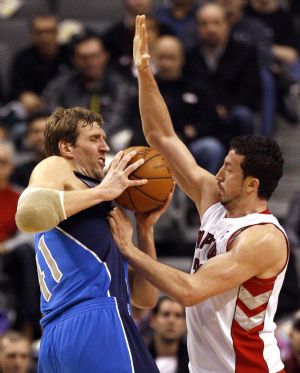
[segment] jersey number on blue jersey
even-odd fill
[[[45,261],[51,273],[52,277],[56,283],[59,283],[63,275],[58,266],[49,249],[46,244],[44,239],[44,235],[42,235],[39,241],[38,246],[39,250]],[[37,269],[38,275],[40,288],[43,296],[47,302],[49,302],[51,298],[52,295],[47,284],[45,277],[45,271],[42,270],[39,262],[38,259],[37,254],[36,256]]]

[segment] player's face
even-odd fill
[[[244,156],[236,154],[234,150],[230,150],[224,161],[223,165],[219,171],[216,176],[218,187],[218,192],[221,202],[227,209],[231,209],[238,205],[244,196],[245,182],[241,166]]]
[[[28,370],[30,362],[30,348],[28,342],[22,340],[13,342],[7,339],[3,339],[2,348],[0,362],[1,371],[7,373],[26,373]]]
[[[79,135],[76,141],[76,143],[72,151],[72,161],[76,170],[87,176],[89,176],[99,180],[103,178],[104,174],[105,160],[107,152],[110,150],[106,142],[106,135],[104,131],[96,122],[91,126],[79,126]]]
[[[155,331],[158,337],[164,340],[165,342],[177,340],[184,335],[186,329],[184,309],[181,305],[173,301],[166,299],[161,303],[160,308],[157,314],[153,318],[151,325]]]

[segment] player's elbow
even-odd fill
[[[158,148],[161,141],[161,134],[160,134],[156,131],[148,131],[146,132],[145,133],[145,137],[147,141],[148,144],[153,147]]]
[[[190,307],[195,305],[199,303],[201,300],[199,296],[199,286],[195,286],[192,276],[189,275],[188,279],[186,280],[181,289],[179,292],[177,300],[182,306],[186,307]]]
[[[131,301],[132,305],[140,309],[151,309],[155,307],[157,303],[158,297],[158,291],[157,293],[150,297],[137,297],[136,299],[132,298]]]
[[[39,206],[33,206],[29,207],[22,207],[18,208],[16,214],[15,218],[17,227],[22,231],[28,233],[36,233],[41,231],[45,231],[50,229],[57,225],[60,222],[49,221],[48,222],[46,218],[49,212],[46,209]]]
[[[60,221],[64,220],[66,216],[60,194],[61,192],[56,190],[44,188],[28,188],[20,197],[18,204],[17,212],[15,217],[18,228],[22,231],[29,233],[35,233],[48,230],[58,225]]]

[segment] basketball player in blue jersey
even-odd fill
[[[39,373],[134,373],[159,372],[144,343],[130,315],[130,290],[132,303],[138,307],[151,308],[156,304],[157,290],[139,274],[129,270],[112,238],[106,218],[111,208],[111,201],[121,194],[128,186],[144,185],[148,180],[129,180],[127,176],[143,163],[142,159],[128,166],[128,162],[137,153],[134,151],[125,156],[122,151],[115,156],[105,176],[103,171],[108,147],[101,117],[97,114],[82,108],[58,108],[48,120],[45,132],[45,145],[48,157],[38,164],[32,173],[28,187],[20,197],[16,217],[17,226],[25,232],[34,232],[37,267],[41,291],[41,305],[43,333],[39,355]],[[155,258],[155,251],[153,237],[153,226],[167,206],[156,212],[136,215],[139,246],[144,252]]]

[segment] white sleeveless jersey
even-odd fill
[[[252,278],[238,287],[216,296],[210,298],[196,305],[186,309],[188,333],[188,349],[190,361],[189,368],[191,373],[263,373],[267,372],[274,373],[282,371],[284,366],[280,358],[280,354],[274,334],[276,325],[273,321],[277,306],[279,293],[282,286],[287,266],[287,262],[285,268],[275,277],[267,279]],[[225,253],[229,243],[236,233],[245,228],[254,225],[271,223],[278,227],[285,234],[277,219],[269,213],[255,213],[239,218],[226,218],[226,209],[219,202],[210,207],[203,216],[196,246],[192,269],[192,274],[211,257]]]

